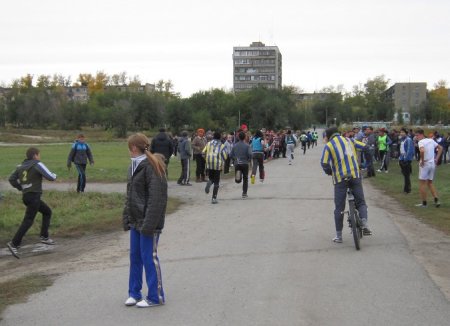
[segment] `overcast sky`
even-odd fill
[[[295,1],[277,0],[169,0],[161,1],[139,0],[79,0],[75,1],[57,0],[2,1],[0,12],[0,81],[7,85],[14,79],[29,74],[35,75],[58,73],[76,80],[79,73],[93,73],[103,71],[109,75],[125,71],[131,76],[138,75],[143,82],[154,83],[161,79],[173,81],[175,91],[187,97],[195,92],[212,88],[232,89],[232,46],[246,46],[255,41],[278,46],[283,56],[283,85],[295,85],[308,92],[318,91],[324,87],[342,85],[349,91],[355,85],[363,84],[369,79],[384,74],[391,84],[398,82],[427,82],[430,89],[440,79],[450,81],[450,0],[325,0]]]

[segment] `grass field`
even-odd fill
[[[87,182],[126,182],[127,169],[130,163],[130,158],[126,141],[124,140],[119,142],[89,142],[94,157],[95,165],[87,167],[86,171],[87,177]],[[75,181],[77,177],[76,169],[73,166],[69,171],[67,167],[67,159],[71,146],[68,142],[67,144],[42,144],[37,146],[41,152],[41,160],[52,172],[56,173],[58,177],[57,182],[71,181]],[[1,159],[0,170],[0,179],[5,180],[9,177],[17,165],[21,163],[25,157],[25,153],[30,145],[18,145],[16,146],[0,146],[0,155]],[[170,161],[169,168],[169,180],[175,180],[179,177],[181,170],[180,160],[174,156]]]
[[[444,164],[438,167],[435,177],[434,183],[438,192],[441,203],[441,208],[435,208],[433,204],[433,199],[430,193],[428,193],[428,208],[423,208],[415,207],[415,204],[421,203],[419,192],[418,169],[418,162],[413,161],[413,173],[411,177],[412,189],[412,193],[406,196],[403,192],[403,176],[398,165],[398,161],[394,160],[390,162],[389,174],[381,173],[377,173],[376,177],[368,179],[373,185],[382,190],[388,195],[394,198],[400,203],[414,216],[426,223],[450,235],[450,164]],[[375,167],[378,168],[378,162]]]
[[[43,195],[43,199],[49,206],[53,212],[50,230],[51,236],[62,237],[75,237],[102,232],[122,230],[122,225],[121,221],[125,198],[123,194],[114,193],[108,194],[89,192],[79,195],[75,192],[46,191]],[[22,221],[25,209],[19,192],[6,192],[0,203],[0,243],[6,243],[14,234]],[[35,222],[28,232],[24,240],[29,237],[38,237],[40,228],[41,214],[37,214]],[[174,212],[181,203],[177,199],[169,198],[167,210],[167,214]]]

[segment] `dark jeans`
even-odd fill
[[[210,182],[214,185],[213,190],[212,198],[217,198],[218,190],[219,190],[220,176],[221,171],[219,170],[209,170],[209,174],[208,174]]]
[[[181,168],[182,166],[180,178],[178,180],[178,184],[184,184],[189,183],[190,177],[190,159],[188,158],[184,159],[181,159]]]
[[[50,225],[50,221],[52,213],[51,209],[41,199],[41,193],[24,193],[22,199],[26,207],[25,215],[23,220],[12,241],[13,246],[20,246],[22,239],[26,233],[32,225],[37,214],[39,211],[42,215],[42,222],[41,227],[40,236],[48,238],[48,230]]]
[[[302,146],[301,147],[303,150],[303,154],[305,154],[306,150],[306,142],[301,142]]]
[[[402,190],[406,193],[410,193],[411,191],[411,184],[410,177],[412,173],[412,170],[411,161],[399,161],[399,164],[401,168],[401,171],[404,177],[404,190]]]
[[[342,180],[342,182],[335,184],[334,191],[334,198],[335,206],[334,215],[336,231],[341,232],[343,228],[343,224],[344,212],[346,204],[347,190],[346,182]],[[367,219],[368,217],[364,194],[361,179],[357,178],[352,178],[349,182],[349,186],[351,187],[355,200],[355,205],[359,213],[361,219]]]
[[[259,171],[260,179],[263,180],[265,175],[264,169],[264,165],[263,163],[264,159],[264,155],[263,153],[255,152],[257,153],[253,153],[253,159],[252,157],[253,162],[252,171],[252,175],[256,175],[256,171],[259,166]]]
[[[231,163],[231,158],[228,156],[224,163],[224,174],[228,174],[229,172],[230,167]]]
[[[243,181],[243,194],[247,194],[248,186],[248,179],[249,165],[247,164],[238,164],[236,165],[235,166],[235,179],[236,183],[241,183],[239,182]],[[239,180],[238,178],[237,180],[236,175],[239,170],[241,173]]]
[[[84,191],[86,184],[86,172],[85,174],[86,168],[86,164],[75,164],[78,174],[77,192],[84,192]]]
[[[205,178],[205,167],[206,161],[202,154],[194,154],[193,157],[196,162],[196,177],[198,178],[203,177],[201,178]]]

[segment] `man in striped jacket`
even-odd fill
[[[220,179],[220,175],[223,163],[227,159],[228,155],[225,149],[224,145],[221,141],[221,136],[220,132],[215,131],[213,138],[210,142],[209,141],[203,150],[203,152],[205,155],[206,164],[206,168],[209,172],[209,180],[205,188],[205,192],[209,194],[211,185],[214,185],[213,189],[212,200],[212,204],[217,204],[217,196],[219,188]]]
[[[341,136],[336,127],[330,127],[325,132],[325,137],[327,142],[324,148],[321,161],[321,165],[325,173],[332,176],[334,185],[334,197],[335,207],[334,214],[336,233],[336,237],[332,240],[337,243],[342,243],[343,214],[347,192],[347,185],[351,188],[355,199],[355,203],[363,224],[363,235],[371,235],[372,233],[368,226],[367,219],[368,219],[367,208],[365,200],[357,158],[356,149],[367,151],[367,145],[359,141]],[[349,178],[348,184],[344,179]]]

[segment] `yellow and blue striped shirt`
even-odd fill
[[[345,176],[351,175],[354,178],[360,178],[360,175],[357,156],[356,149],[364,149],[366,145],[365,143],[352,139],[346,138],[338,134],[334,134],[325,146],[322,154],[321,163],[322,167],[326,173],[332,172],[333,178],[335,184],[341,182]]]
[[[228,155],[225,149],[225,145],[219,140],[214,139],[206,144],[205,148],[204,146],[203,152],[205,155],[206,165],[206,169],[215,170],[221,170],[223,162],[227,159]]]

